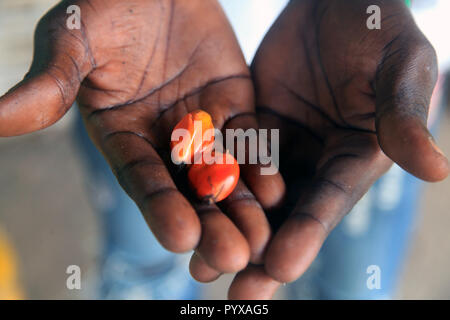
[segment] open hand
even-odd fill
[[[0,99],[0,137],[23,134],[47,127],[59,120],[77,99],[89,135],[106,158],[122,186],[138,205],[156,237],[166,249],[176,252],[195,251],[191,268],[194,274],[204,265],[218,273],[242,270],[249,261],[260,262],[271,233],[263,208],[270,208],[280,201],[284,185],[280,176],[260,176],[258,165],[242,166],[241,180],[232,195],[220,205],[202,205],[187,199],[186,193],[180,192],[181,184],[170,160],[169,145],[171,132],[176,123],[188,112],[201,108],[211,114],[216,128],[257,128],[254,106],[254,93],[249,71],[231,28],[218,3],[214,0],[137,0],[133,1],[113,0],[81,0],[77,1],[63,1],[42,18],[36,30],[34,61],[26,78]],[[81,8],[81,29],[68,30],[66,8],[74,4]],[[199,277],[209,276],[201,271]]]
[[[448,161],[436,146],[426,127],[429,103],[437,75],[435,51],[415,24],[411,15],[403,1],[361,0],[292,0],[267,34],[258,51],[252,66],[260,128],[280,129],[280,170],[287,186],[286,199],[283,208],[271,214],[275,229],[279,227],[269,245],[265,258],[265,266],[244,270],[233,282],[230,292],[234,298],[269,298],[281,283],[294,281],[309,267],[329,233],[394,161],[404,169],[427,182],[445,179],[449,170]],[[370,30],[366,27],[367,7],[374,4],[379,5],[382,15],[381,30]]]

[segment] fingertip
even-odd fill
[[[232,273],[240,271],[246,267],[250,258],[250,249],[248,243],[244,237],[227,216],[215,209],[209,209],[208,212],[201,212],[202,232],[202,236],[197,250],[206,263],[213,268],[223,273]]]
[[[199,282],[206,283],[214,281],[220,277],[221,273],[208,265],[201,257],[197,252],[194,252],[191,258],[189,266],[189,270],[192,277]]]
[[[230,286],[228,293],[228,300],[268,300],[272,298],[281,284],[277,281],[271,278],[264,270],[262,266],[250,266],[237,274]]]
[[[430,182],[436,182],[445,179],[449,173],[449,163],[447,158],[441,150],[437,146],[427,128],[416,118],[393,113],[392,115],[387,115],[380,119],[377,127],[379,143],[384,153],[401,167],[418,178]]]
[[[433,150],[435,154],[434,155],[435,160],[434,161],[434,167],[429,177],[429,179],[423,179],[430,182],[436,182],[444,180],[448,176],[450,169],[449,165],[449,161],[448,159],[441,149],[437,146],[433,138],[430,135],[429,139],[431,147]]]
[[[5,137],[16,136],[36,131],[47,127],[53,124],[63,116],[72,104],[75,98],[71,96],[67,98],[66,104],[61,97],[61,91],[55,85],[55,80],[47,74],[40,74],[32,78],[24,80],[17,85],[0,98],[0,136]]]
[[[316,257],[326,237],[326,233],[323,227],[320,223],[306,215],[293,215],[282,225],[277,234],[273,239],[266,254],[265,263],[265,271],[271,277],[281,283],[288,283],[294,281],[304,273]]]

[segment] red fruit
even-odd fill
[[[233,191],[237,184],[240,172],[238,163],[232,155],[228,153],[224,154],[220,153],[216,153],[214,157],[223,159],[222,163],[218,163],[208,164],[204,163],[198,164],[194,164],[189,168],[188,177],[189,182],[199,199],[211,203],[218,202],[224,199]]]
[[[214,130],[211,116],[207,112],[200,110],[196,110],[185,115],[173,130],[172,135],[171,143],[172,157],[172,161],[177,164],[186,163],[194,163],[194,156],[202,153],[213,147],[214,137],[213,131],[211,137],[204,140],[205,132],[208,130]],[[173,133],[178,129],[184,129],[186,134],[177,138]],[[178,150],[173,150],[176,146]]]

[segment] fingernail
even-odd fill
[[[444,157],[446,157],[446,155],[444,153],[436,144],[433,137],[431,136],[429,137],[430,141],[430,142],[433,147],[435,151]]]

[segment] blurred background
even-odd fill
[[[69,299],[92,298],[97,272],[100,232],[96,215],[87,201],[83,175],[83,168],[77,155],[77,149],[70,133],[74,109],[55,126],[37,133],[15,138],[0,138],[0,227],[7,236],[12,247],[9,254],[16,257],[17,265],[10,267],[18,276],[23,289],[21,295],[26,298],[37,299]],[[426,186],[421,205],[421,217],[416,227],[415,237],[410,247],[397,298],[412,299],[450,299],[450,213],[450,178],[443,182]],[[0,0],[0,96],[20,80],[27,71],[32,56],[33,32],[38,20],[57,0]],[[66,285],[66,267],[73,264],[81,266],[83,290],[67,290]],[[445,111],[437,136],[440,145],[446,154],[450,154],[450,115]],[[232,276],[227,276],[215,283],[207,286],[207,298],[222,299],[226,297],[226,288]],[[6,274],[6,258],[0,255],[0,278]],[[275,17],[281,6],[267,16],[267,21]],[[243,48],[248,60],[253,53],[250,48]]]

